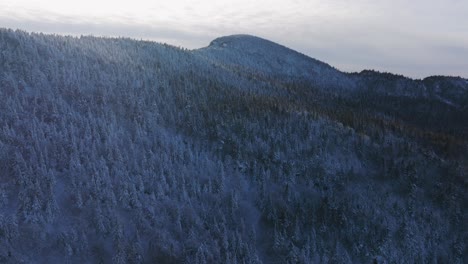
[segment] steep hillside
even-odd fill
[[[212,41],[208,47],[194,51],[198,54],[216,64],[224,66],[236,71],[241,72],[244,76],[270,78],[276,81],[286,82],[294,80],[304,80],[311,84],[323,87],[329,89],[343,89],[348,90],[356,87],[352,79],[325,63],[308,57],[295,51],[280,45],[264,39],[247,35],[234,35],[216,39]]]
[[[466,244],[467,172],[466,111],[466,80],[435,77],[419,81],[402,78],[411,86],[424,84],[433,93],[403,95],[392,91],[393,81],[380,80],[386,74],[374,73],[346,74],[315,60],[265,40],[248,36],[221,37],[205,49],[191,51],[153,42],[124,39],[55,36],[0,29],[0,203],[0,263],[372,263],[386,261],[390,263],[466,263],[468,254]]]
[[[353,100],[359,103],[370,111],[379,112],[387,116],[391,116],[396,121],[404,126],[412,126],[423,133],[431,133],[433,137],[449,137],[456,141],[468,142],[468,84],[467,80],[457,77],[451,77],[437,76],[425,78],[424,80],[415,80],[401,76],[385,73],[381,73],[373,71],[365,71],[354,75],[358,77],[359,92],[355,93]],[[439,134],[439,136],[434,136],[434,134]]]
[[[326,64],[267,40],[247,35],[233,35],[213,40],[208,47],[192,52],[197,56],[211,64],[233,73],[242,79],[253,80],[257,83],[266,83],[263,93],[270,95],[274,94],[294,100],[310,107],[313,103],[315,111],[326,113],[330,117],[358,129],[357,124],[364,118],[366,123],[379,123],[384,129],[397,130],[401,133],[420,139],[421,144],[429,141],[430,145],[437,145],[437,151],[451,149],[456,149],[450,154],[461,155],[457,150],[459,142],[468,142],[468,81],[461,78],[437,76],[427,78],[423,80],[414,80],[403,76],[367,70],[360,73],[343,73]],[[439,142],[441,137],[449,138],[444,142]],[[358,116],[349,116],[356,112]]]

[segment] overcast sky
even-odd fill
[[[468,77],[468,0],[273,0],[168,0],[164,1],[150,0],[0,0],[0,27],[4,27],[39,32],[79,35],[88,35],[121,36],[153,40],[190,48],[199,48],[207,45],[213,39],[220,36],[242,33],[260,36],[290,47],[312,57],[326,62],[344,71],[360,71],[364,69],[373,69],[392,72],[418,78],[439,74]]]

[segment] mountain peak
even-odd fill
[[[248,74],[262,75],[277,79],[285,79],[292,78],[309,81],[314,84],[329,88],[333,87],[337,88],[340,87],[348,89],[353,88],[353,84],[346,74],[340,72],[328,64],[300,53],[285,46],[263,38],[245,34],[240,34],[216,38],[207,47],[200,49],[194,52],[204,55],[203,57],[237,70],[241,69]]]
[[[251,35],[245,34],[237,34],[217,38],[212,41],[207,48],[212,49],[217,49],[236,50],[242,53],[250,55],[257,55],[270,56],[274,54],[277,56],[289,56],[302,57],[302,59],[312,59],[302,54],[287,47],[269,40],[259,37]]]
[[[209,47],[227,47],[231,45],[236,45],[234,46],[249,44],[263,45],[268,44],[276,44],[266,39],[264,39],[252,35],[244,34],[237,34],[235,35],[224,36],[214,39],[209,45]]]
[[[307,56],[275,42],[259,37],[246,34],[233,35],[220,37],[213,40],[208,46],[197,51],[216,59],[224,63],[241,65],[247,68],[251,71],[258,71],[270,74],[276,74],[308,78],[313,75],[332,71],[338,72],[329,65]]]

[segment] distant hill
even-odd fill
[[[467,263],[466,228],[468,149],[468,81],[463,78],[436,76],[420,80],[368,70],[357,73],[346,73],[280,45],[254,36],[237,35],[218,38],[202,49],[188,50],[158,43],[121,38],[76,37],[39,34],[0,28],[0,213],[0,263],[433,263]]]

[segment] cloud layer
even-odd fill
[[[0,26],[41,32],[78,35],[85,34],[112,36],[124,36],[165,42],[189,48],[197,48],[205,46],[214,38],[224,35],[246,33],[261,36],[283,44],[313,57],[327,62],[345,71],[359,71],[363,69],[373,69],[398,73],[418,78],[436,74],[468,76],[468,17],[468,1],[458,0],[415,0],[410,2],[402,0],[385,1],[355,0],[341,0],[329,1],[309,0],[271,1],[261,0],[254,1],[246,0],[191,1],[185,0],[158,1],[138,0],[129,1],[117,0],[94,0],[68,1],[48,0],[44,1],[26,0],[3,0],[0,4]]]

